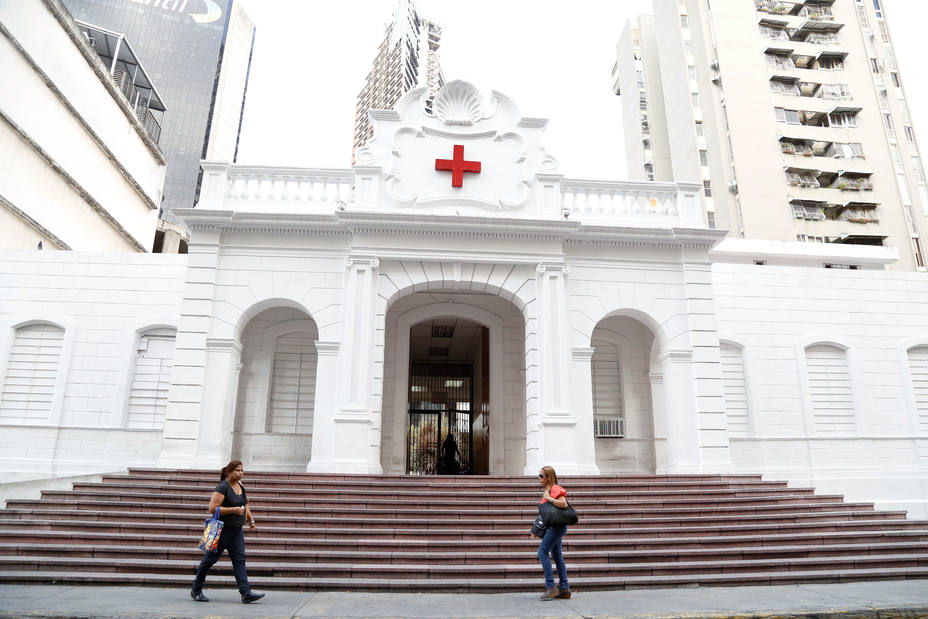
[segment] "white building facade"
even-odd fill
[[[144,103],[126,98],[130,89],[137,93],[125,71],[118,72],[124,81],[114,81],[116,63],[105,67],[92,44],[58,0],[35,2],[0,1],[0,73],[5,87],[0,89],[0,240],[3,249],[28,249],[136,252],[152,251],[167,163],[152,132],[159,127],[139,120],[153,117]],[[135,67],[135,77],[144,76],[125,44],[120,61]]]
[[[189,255],[111,264],[100,254],[39,262],[14,251],[0,256],[7,285],[0,294],[1,466],[6,479],[101,472],[131,465],[218,468],[234,456],[253,469],[349,473],[440,474],[439,443],[454,435],[464,473],[532,475],[546,463],[564,474],[751,472],[808,483],[925,517],[928,477],[928,289],[919,274],[883,271],[899,254],[887,248],[819,245],[823,253],[799,252],[797,243],[740,243],[704,226],[700,184],[568,180],[540,144],[545,120],[523,116],[507,97],[494,92],[488,105],[470,84],[452,81],[441,90],[429,115],[425,87],[408,93],[391,112],[371,112],[376,131],[352,170],[303,170],[204,163],[204,188],[198,208],[180,212],[192,233]],[[43,354],[42,379],[24,375],[31,355]],[[824,264],[852,261],[862,270],[825,270]]]
[[[621,93],[629,177],[662,181],[695,180],[702,182],[708,226],[729,230],[732,237],[825,243],[879,245],[898,248],[900,259],[889,267],[894,270],[926,270],[926,251],[922,237],[928,226],[928,186],[885,14],[889,0],[717,0],[710,3],[696,0],[653,0],[653,13],[629,21],[620,39],[613,73],[616,94]]]

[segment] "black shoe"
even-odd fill
[[[195,585],[191,589],[190,594],[191,598],[196,601],[201,602],[208,602],[209,600],[202,592],[202,588]]]
[[[241,595],[241,599],[243,604],[247,604],[255,601],[265,597],[265,593],[255,593],[250,591]]]

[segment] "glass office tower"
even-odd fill
[[[234,161],[236,156],[255,32],[254,25],[236,0],[62,0],[76,20],[122,33],[130,40],[136,53],[157,86],[168,110],[164,116],[159,144],[168,161],[162,208],[164,217],[171,220],[170,209],[193,207],[197,198],[200,176],[200,159]]]

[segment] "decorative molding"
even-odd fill
[[[675,349],[663,351],[657,356],[657,360],[662,363],[666,361],[674,363],[688,363],[692,361],[693,355],[692,350]]]
[[[365,266],[371,268],[377,268],[380,263],[380,259],[374,256],[355,255],[351,255],[345,258],[345,264],[347,267],[356,266]]]
[[[105,221],[131,246],[139,252],[148,253],[147,249],[143,246],[79,183],[38,144],[27,135],[24,130],[15,123],[4,111],[0,109],[0,119],[10,127],[44,162],[50,169],[56,173]]]
[[[206,338],[206,347],[207,351],[225,351],[240,355],[243,348],[242,344],[238,340],[223,338]]]
[[[570,265],[562,262],[549,261],[551,262],[539,262],[536,266],[536,272],[540,274],[548,271],[559,272],[566,274],[570,272]]]
[[[438,93],[433,102],[433,115],[446,125],[471,125],[484,118],[484,104],[482,94],[471,84],[461,80],[455,80],[444,85]]]
[[[571,353],[573,361],[590,361],[594,353],[595,348],[591,347],[578,347],[572,349]]]
[[[59,250],[73,250],[70,246],[45,227],[40,224],[26,213],[20,209],[2,195],[0,195],[0,203],[14,214],[39,233],[43,235],[55,245]]]
[[[321,341],[317,340],[315,343],[317,355],[322,356],[337,356],[342,342],[334,341]]]

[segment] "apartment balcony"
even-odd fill
[[[77,25],[89,45],[98,56],[109,73],[118,89],[147,133],[157,144],[160,140],[161,126],[159,116],[163,116],[166,108],[162,100],[124,35],[82,22],[78,21]]]
[[[872,174],[872,165],[863,159],[847,158],[839,158],[827,156],[809,155],[784,152],[784,163],[788,168],[807,169],[822,173],[837,174],[848,173],[865,175]]]
[[[815,142],[839,142],[843,143],[860,142],[859,128],[851,128],[826,127],[787,123],[778,123],[778,133],[780,137],[798,140],[807,140]]]
[[[812,236],[824,236],[832,242],[843,242],[851,244],[881,245],[886,236],[885,231],[879,221],[862,222],[834,221],[829,220],[817,221],[802,219],[794,219],[794,228],[796,233]]]
[[[826,115],[837,107],[838,102],[834,99],[828,99],[819,97],[796,95],[773,92],[773,98],[775,107],[794,110],[799,109],[813,115]]]

